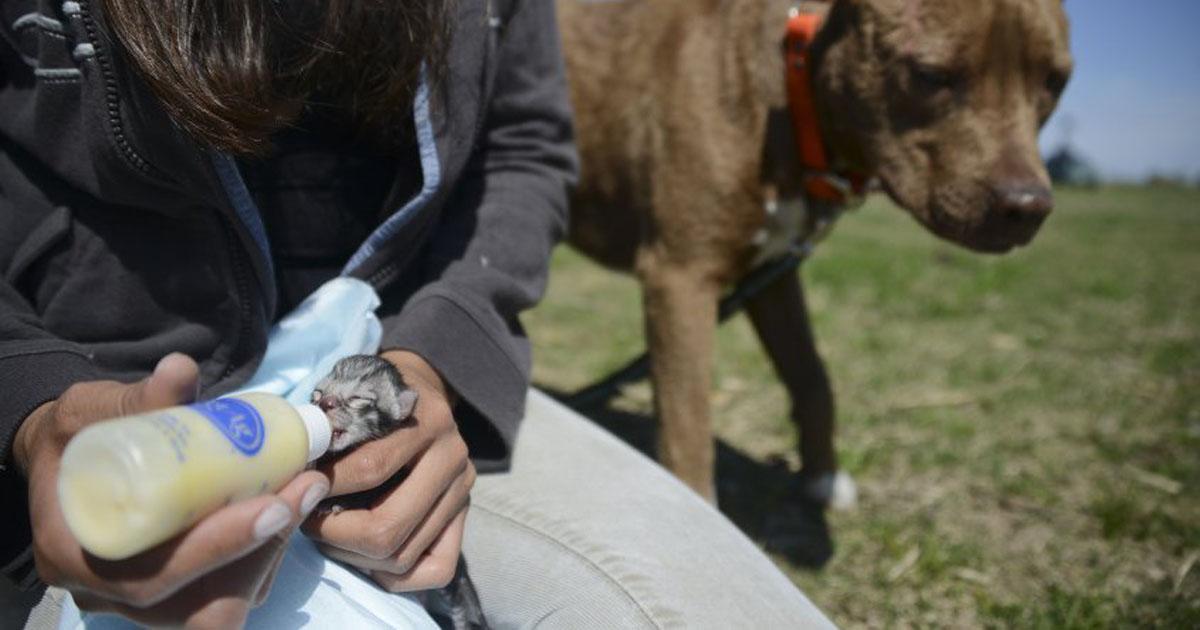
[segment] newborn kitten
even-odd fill
[[[332,425],[332,435],[328,454],[339,453],[365,441],[382,437],[392,432],[410,416],[417,400],[417,392],[407,387],[395,366],[386,360],[374,355],[353,355],[342,359],[335,364],[329,375],[318,383],[312,394],[311,401],[325,412]]]
[[[328,376],[318,383],[310,399],[325,412],[332,425],[331,442],[326,457],[348,450],[363,442],[386,436],[405,422],[415,408],[417,393],[406,385],[399,371],[391,362],[374,355],[352,355],[337,362]],[[487,626],[476,592],[466,569],[465,560],[460,557],[453,580],[445,587],[428,592],[424,598],[426,607],[440,627],[456,630],[486,630]],[[350,495],[341,496],[323,501],[318,509],[333,514],[349,509],[368,509],[378,496],[403,480],[408,469],[402,470],[380,488]]]

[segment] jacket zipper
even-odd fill
[[[223,244],[230,258],[235,278],[235,289],[239,307],[238,333],[234,344],[231,349],[229,359],[221,377],[222,381],[234,373],[238,351],[243,347],[249,333],[248,323],[251,316],[251,305],[247,297],[250,293],[244,258],[246,254],[238,244],[238,235],[231,218],[224,213],[220,213],[220,221],[225,237]]]
[[[120,154],[136,169],[146,174],[153,174],[157,171],[151,164],[137,153],[126,137],[120,115],[119,95],[117,82],[112,70],[111,61],[104,43],[100,42],[97,26],[90,12],[90,2],[80,0],[80,15],[90,43],[94,46],[96,52],[95,56],[100,66],[104,83],[106,109],[109,123]]]

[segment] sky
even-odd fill
[[[1109,178],[1136,180],[1155,172],[1200,180],[1200,0],[1064,0],[1071,22],[1072,49],[1077,67],[1057,111],[1041,133],[1043,151],[1061,146],[1068,128],[1072,146]]]

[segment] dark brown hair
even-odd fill
[[[241,154],[261,154],[270,148],[270,135],[298,118],[306,102],[335,107],[359,130],[386,139],[402,132],[424,61],[434,79],[440,78],[450,31],[450,1],[441,0],[102,0],[108,25],[132,63],[177,124],[206,146]]]

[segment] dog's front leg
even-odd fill
[[[816,348],[799,274],[789,273],[780,277],[748,302],[747,310],[758,336],[788,392],[792,403],[791,416],[799,431],[805,493],[812,498],[835,507],[849,507],[855,500],[853,483],[848,477],[836,475],[838,466],[834,446],[834,398],[828,375]]]
[[[659,461],[688,485],[708,500],[715,501],[714,469],[715,451],[710,417],[709,400],[719,287],[695,267],[643,265],[640,274],[642,281],[646,334],[652,360],[655,408],[660,424]]]
[[[798,274],[790,273],[782,276],[748,301],[747,310],[755,330],[791,399],[791,417],[800,432],[800,452],[805,474],[820,474],[836,470],[837,464],[833,443],[834,425],[834,399],[828,376],[816,347]]]

